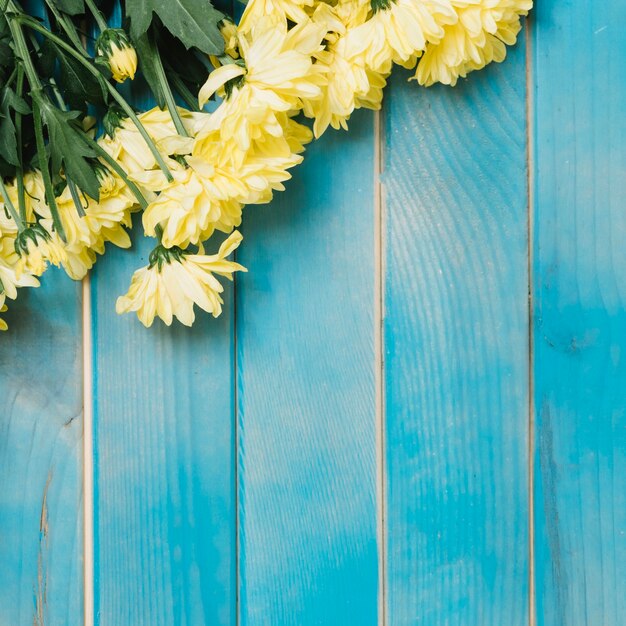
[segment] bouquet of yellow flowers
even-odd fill
[[[194,323],[194,304],[217,318],[223,307],[221,278],[246,269],[229,258],[243,240],[238,230],[244,205],[269,202],[290,176],[289,170],[301,162],[305,145],[330,127],[344,129],[355,108],[380,109],[384,86],[394,63],[415,70],[416,81],[427,86],[437,82],[453,85],[469,72],[502,60],[520,30],[520,17],[529,11],[533,0],[250,0],[238,24],[204,0],[126,0],[122,3],[123,21],[114,28],[105,3],[94,0],[45,0],[43,13],[33,16],[15,0],[0,1],[0,309],[24,287],[36,287],[49,265],[61,266],[75,281],[83,278],[109,243],[122,247],[130,247],[131,212],[140,211],[144,234],[156,240],[148,265],[134,272],[128,293],[117,299],[117,312],[135,311],[146,327],[158,316],[168,325],[175,317],[186,326]],[[144,112],[135,110],[118,85],[132,79],[145,80],[157,106]],[[215,253],[208,255],[204,247],[217,230],[228,235]]]

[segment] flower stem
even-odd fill
[[[34,130],[36,143],[36,147],[39,165],[42,175],[46,197],[52,218],[54,227],[62,240],[67,242],[64,230],[56,202],[48,164],[48,159],[45,146],[41,113],[39,104],[34,97],[32,103],[33,112]]]
[[[98,8],[92,0],[84,0],[86,4],[93,16],[101,32],[107,29],[108,26],[102,14]]]
[[[12,15],[8,21],[9,26],[16,49],[17,55],[22,62],[31,90],[41,89],[41,84],[39,80],[38,75],[31,58],[23,31],[19,23],[15,23],[21,21],[24,15],[18,8],[13,0],[8,0],[7,9],[14,11],[17,15],[17,19],[13,19]]]
[[[22,114],[18,111],[16,111],[15,119],[16,137],[18,160],[19,164],[16,170],[16,177],[19,211],[20,217],[23,222],[27,221],[25,201],[24,190],[23,156],[22,143],[22,120],[23,122]],[[16,93],[19,98],[23,96],[24,78],[24,70],[22,66],[18,66]]]
[[[79,217],[85,217],[86,213],[80,198],[79,195],[78,190],[75,184],[71,179],[67,178],[66,180],[68,185],[69,190],[74,204]]]
[[[169,111],[178,134],[184,137],[189,137],[181,118],[163,66],[162,60],[159,53],[153,37],[149,37],[150,50],[155,62],[155,66],[160,87],[165,99],[167,107]]]
[[[16,224],[19,232],[22,232],[25,228],[24,222],[23,222],[15,208],[15,207],[11,200],[1,175],[0,177],[0,196],[2,196],[5,206],[8,210]]]
[[[197,97],[195,97],[182,80],[172,69],[169,65],[167,69],[172,71],[171,76],[171,81],[175,89],[188,106],[191,111],[199,112],[198,101]]]
[[[82,54],[76,51],[68,44],[31,18],[24,16],[20,16],[18,20],[34,30],[40,33],[77,60],[93,75],[97,78],[132,121],[143,138],[154,157],[158,165],[165,175],[168,182],[172,181],[173,177],[160,153],[141,122],[135,113],[132,108],[113,86],[107,81],[103,77],[100,71],[93,66]]]

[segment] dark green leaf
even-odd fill
[[[132,38],[136,41],[148,30],[153,20],[153,13],[158,16],[166,29],[181,41],[187,49],[195,47],[207,54],[219,55],[223,52],[224,43],[217,24],[224,18],[223,14],[216,10],[209,0],[126,0],[126,14],[130,20]]]
[[[99,198],[99,182],[89,160],[96,156],[92,149],[79,137],[84,132],[78,120],[81,114],[76,111],[65,112],[55,107],[40,93],[34,92],[33,97],[38,103],[41,108],[43,121],[48,130],[48,146],[52,171],[57,172],[63,169],[67,177],[74,181],[81,190],[96,200]]]
[[[52,4],[58,9],[63,12],[69,15],[79,15],[85,13],[84,0],[52,0]]]
[[[40,46],[38,55],[35,60],[36,69],[40,79],[45,80],[50,79],[54,75],[56,68],[57,52],[56,47],[49,39],[44,39]]]
[[[200,59],[200,55],[191,51],[186,51],[180,42],[166,32],[162,32],[158,44],[170,83],[175,88],[176,78],[180,79],[191,93],[196,95],[206,80],[209,73],[212,69],[208,63],[208,59],[204,62]]]
[[[139,66],[146,81],[155,98],[157,105],[163,109],[166,105],[165,97],[161,88],[158,76],[157,63],[154,52],[154,47],[148,34],[144,33],[134,42],[139,60]]]
[[[11,111],[16,111],[24,115],[30,112],[26,102],[21,98],[9,87],[4,87],[0,93],[0,153],[6,162],[13,166],[19,165],[16,131],[12,116]]]
[[[61,50],[57,49],[59,64],[59,74],[58,81],[63,93],[64,97],[71,108],[82,110],[86,104],[105,104],[107,99],[105,89],[101,82],[88,71],[82,64],[72,57],[64,54]]]

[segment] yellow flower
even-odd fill
[[[456,24],[444,26],[444,35],[439,43],[429,44],[418,65],[415,77],[419,83],[428,86],[438,82],[454,86],[459,77],[465,77],[468,72],[479,69],[490,63],[503,61],[506,55],[506,45],[514,44],[520,28],[520,16],[526,15],[532,6],[532,0],[451,0],[459,17]]]
[[[25,192],[23,197],[26,216],[26,222],[31,223],[35,220],[34,215],[34,208],[43,202],[44,194],[43,182],[39,171],[31,171],[24,174],[24,186]],[[18,230],[17,225],[5,207],[2,196],[0,196],[0,234],[6,237],[16,237]],[[5,185],[10,199],[14,207],[18,209],[19,205],[16,181],[14,180],[9,184]]]
[[[16,264],[18,260],[18,256],[14,249],[13,242],[11,239],[0,237],[0,312],[6,312],[6,298],[15,300],[17,296],[17,289],[23,287],[39,287],[38,279],[26,272],[18,273],[16,269]],[[6,322],[0,318],[0,330],[6,330],[7,326]]]
[[[235,230],[221,246],[217,255],[194,254],[187,254],[178,248],[168,249],[158,246],[151,255],[151,264],[134,272],[128,293],[118,298],[116,305],[116,313],[135,311],[143,324],[149,328],[157,315],[169,326],[175,316],[184,325],[191,326],[195,318],[194,304],[216,317],[221,314],[223,301],[220,295],[223,291],[223,287],[215,277],[216,274],[231,279],[234,271],[247,271],[241,265],[225,259],[239,246],[242,239],[241,234]]]
[[[240,21],[238,28],[239,31],[244,34],[252,30],[257,22],[267,16],[272,15],[278,16],[283,22],[288,19],[297,24],[301,23],[307,19],[307,14],[306,10],[311,8],[315,4],[315,0],[251,0],[247,4]]]
[[[158,167],[154,156],[132,121],[128,118],[124,118],[118,121],[118,125],[113,136],[102,136],[98,141],[102,148],[120,164],[127,173],[131,174],[154,169]],[[178,149],[181,145],[180,138],[172,120],[170,113],[156,107],[137,116],[148,133],[157,146],[164,150],[173,145]],[[187,133],[193,137],[205,125],[209,118],[208,113],[196,113],[179,108],[180,114]]]
[[[238,78],[244,84],[240,91],[251,91],[245,96],[257,105],[269,107],[274,111],[285,111],[301,108],[301,99],[315,98],[320,95],[321,74],[312,62],[312,55],[322,49],[322,40],[326,30],[320,25],[308,20],[288,29],[286,20],[268,16],[257,20],[251,28],[249,34],[240,38],[240,49],[245,66],[234,64],[225,65],[213,71],[199,92],[199,103],[202,107],[216,91],[223,93],[223,86]],[[239,96],[233,91],[231,98]]]
[[[97,247],[103,234],[107,235],[107,241],[113,241],[121,247],[130,247],[130,240],[122,225],[130,226],[130,212],[136,208],[136,200],[122,179],[102,167],[97,170],[100,183],[100,200],[96,201],[78,192],[78,196],[84,216],[79,214],[68,184],[56,200],[57,206],[65,232],[67,242],[65,247],[71,252],[79,252],[84,246]],[[35,208],[42,218],[42,223],[49,234],[53,231],[50,211],[48,205],[40,204]]]
[[[49,233],[39,223],[27,228],[17,236],[14,246],[18,253],[19,258],[15,266],[17,276],[24,274],[31,274],[37,276],[42,276],[49,262],[58,267],[67,257],[63,245],[58,238],[52,239]]]
[[[448,0],[375,0],[371,5],[376,9],[371,18],[363,24],[353,29],[346,35],[348,54],[359,55],[363,54],[368,67],[377,72],[388,73],[391,69],[391,62],[404,63],[425,49],[427,42],[438,42],[444,35],[443,25],[456,23],[457,15]]]
[[[137,67],[137,54],[126,32],[121,29],[106,29],[101,33],[96,42],[96,60],[109,66],[113,79],[122,84],[127,78],[134,79]]]
[[[173,170],[174,180],[162,189],[156,199],[150,203],[143,213],[142,220],[146,235],[156,236],[156,227],[160,225],[163,229],[162,238],[162,244],[167,248],[175,246],[185,247],[189,245],[198,243],[203,232],[207,230],[210,223],[218,221],[220,214],[219,204],[210,196],[201,179],[192,168]]]
[[[220,31],[224,40],[225,45],[224,50],[231,58],[236,59],[239,57],[238,46],[238,29],[236,24],[228,18],[225,18],[220,25]]]
[[[369,74],[362,56],[355,56],[347,49],[345,37],[341,37],[325,49],[315,55],[316,65],[324,74],[327,79],[327,83],[322,89],[322,95],[320,99],[307,100],[303,101],[303,111],[306,116],[315,119],[314,126],[315,137],[321,136],[329,126],[337,129],[342,128],[347,129],[347,121],[356,107],[356,101],[358,97],[364,97],[371,91]]]

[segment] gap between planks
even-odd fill
[[[384,390],[384,275],[385,230],[384,225],[385,209],[382,179],[383,137],[382,115],[380,110],[374,112],[374,283],[374,329],[376,418],[377,518],[378,568],[378,626],[386,626],[387,622],[387,580],[386,563],[387,559],[386,512],[386,496],[385,413]]]
[[[93,626],[94,622],[94,543],[93,539],[94,519],[93,442],[93,345],[91,316],[91,290],[90,273],[82,280],[82,300],[83,370],[83,587],[84,601],[83,599],[84,626]]]
[[[534,20],[530,16],[525,19],[526,67],[526,144],[527,156],[526,160],[527,174],[527,233],[528,241],[527,246],[528,262],[527,266],[528,296],[528,389],[529,396],[528,405],[528,509],[528,557],[529,561],[528,576],[529,595],[528,602],[529,626],[536,626],[535,552],[534,547],[535,540],[534,509],[535,505],[534,494],[534,472],[535,468],[534,457],[535,450],[534,439],[535,434],[534,365],[533,276],[532,270],[534,250],[533,240],[534,232],[534,109],[533,86],[533,39],[531,31],[534,27]]]

